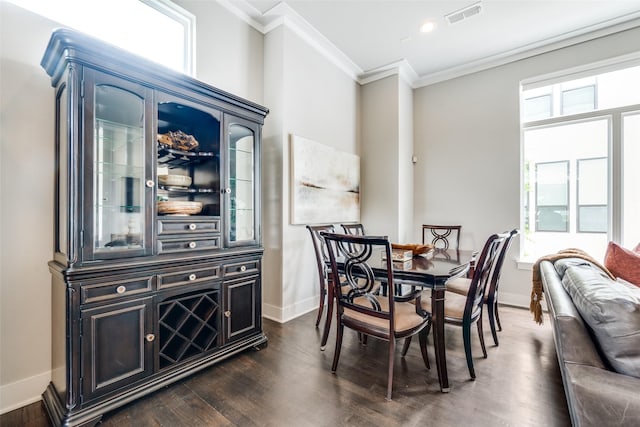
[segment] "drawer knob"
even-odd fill
[[[155,339],[155,335],[153,334],[147,334],[145,337],[146,341],[149,342],[153,342]]]
[[[225,317],[229,318],[231,316],[231,312],[229,311],[225,311],[224,314]]]
[[[197,278],[196,274],[190,274],[188,277],[189,280],[192,281],[196,279]]]
[[[197,226],[195,223],[192,223],[188,225],[189,229],[190,230],[196,230]]]
[[[197,242],[193,242],[193,241],[188,244],[189,248],[193,249],[194,248],[195,248],[197,244],[195,243]]]
[[[155,184],[153,180],[147,180],[146,182],[146,186],[149,188],[153,188]]]
[[[245,272],[246,271],[246,267],[247,266],[243,265],[240,267],[240,271],[242,272]]]
[[[116,288],[116,292],[119,294],[122,294],[126,292],[126,287],[123,285],[121,285]]]

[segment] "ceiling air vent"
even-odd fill
[[[450,25],[456,24],[462,22],[462,21],[480,13],[482,10],[482,6],[481,2],[476,2],[466,7],[461,9],[445,15],[445,18]]]

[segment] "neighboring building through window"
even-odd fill
[[[523,240],[521,245],[522,259],[532,261],[541,256],[569,247],[578,247],[597,258],[602,259],[609,239],[628,247],[634,247],[640,240],[640,192],[638,188],[640,169],[636,166],[640,158],[640,63],[640,53],[624,66],[608,63],[605,72],[581,70],[578,78],[564,78],[558,75],[523,84],[521,116],[523,160],[522,217]],[[567,75],[576,75],[576,70],[571,70]]]
[[[168,0],[97,0],[91,1],[69,0],[6,0],[12,3],[67,26],[98,38],[183,73],[193,75],[195,68],[195,16]]]

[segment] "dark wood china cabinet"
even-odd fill
[[[259,348],[267,344],[261,322],[261,267],[262,257],[259,192],[261,131],[267,109],[77,32],[63,29],[53,32],[41,64],[51,78],[55,93],[56,116],[55,249],[49,266],[52,276],[52,379],[42,398],[54,425],[94,425],[104,413],[249,348]]]

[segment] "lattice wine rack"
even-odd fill
[[[219,297],[220,291],[216,289],[205,293],[182,295],[159,304],[160,352],[159,350],[160,368],[169,366],[195,355],[199,355],[216,346],[219,333],[220,312],[219,307]]]

